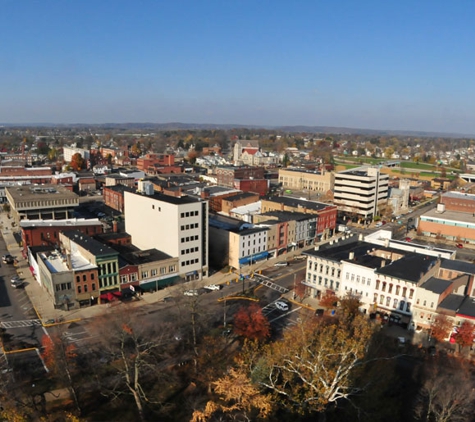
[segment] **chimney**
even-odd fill
[[[358,237],[359,242],[360,241],[363,241],[364,236],[363,235],[361,232]]]
[[[319,249],[319,245],[316,245],[314,249],[316,251],[320,250]]]
[[[381,262],[381,268],[383,268],[385,266],[386,262],[386,261],[384,258]]]
[[[113,233],[117,233],[118,231],[118,224],[116,220],[114,220],[112,225],[113,227]]]
[[[354,252],[353,251],[349,253],[349,259],[352,260],[354,259]]]
[[[200,196],[202,199],[206,199],[210,197],[210,193],[208,189],[202,189],[201,192]]]

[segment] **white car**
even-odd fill
[[[222,286],[220,285],[215,284],[212,284],[204,286],[205,289],[212,290],[220,290]]]
[[[289,265],[289,263],[287,262],[281,261],[283,262],[278,262],[275,264],[273,265],[276,267],[285,267]]]
[[[199,295],[198,290],[194,290],[194,289],[192,290],[188,290],[184,291],[184,295],[187,296],[197,296]]]
[[[283,311],[288,311],[289,309],[289,305],[285,302],[281,301],[277,301],[276,303],[275,301],[275,306],[278,310]]]

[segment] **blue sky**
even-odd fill
[[[475,1],[334,1],[196,0],[190,1],[122,0],[0,0],[0,123],[36,123],[172,122],[271,125],[318,125],[366,128],[437,131],[475,134]]]

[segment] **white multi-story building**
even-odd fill
[[[334,187],[334,204],[337,205],[339,211],[343,212],[351,216],[367,221],[371,221],[378,212],[378,207],[387,205],[388,196],[388,189],[389,175],[380,172],[379,167],[372,167],[365,166],[339,172],[335,174]]]
[[[332,290],[340,297],[350,294],[359,298],[362,310],[366,312],[373,312],[377,311],[405,324],[411,329],[425,329],[429,331],[436,315],[443,314],[451,320],[455,329],[465,321],[473,322],[475,318],[475,264],[456,260],[454,251],[390,239],[390,232],[379,231],[363,238],[348,235],[303,253],[308,256],[306,280],[307,294],[314,297],[319,297],[327,290]]]
[[[72,156],[76,154],[77,153],[79,153],[84,160],[89,160],[90,158],[90,150],[88,149],[80,148],[69,146],[64,146],[63,149],[63,154],[64,160],[65,162],[69,162],[72,160]]]
[[[209,246],[208,237],[208,201],[184,195],[180,196],[170,196],[146,190],[143,194],[126,192],[124,196],[125,220],[126,231],[132,236],[132,243],[142,249],[148,249],[155,248],[173,257],[179,257],[179,274],[189,280],[200,279],[208,275],[208,250]]]

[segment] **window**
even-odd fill
[[[382,291],[385,292],[386,290],[386,284],[388,283],[384,282],[382,284]]]
[[[322,283],[322,276],[319,276],[318,279],[318,284],[321,285]]]
[[[84,283],[86,280],[87,282],[87,277],[84,273],[83,278]]]
[[[398,299],[394,299],[393,306],[394,309],[396,309],[398,305]]]
[[[148,271],[142,271],[142,279],[148,278]]]
[[[370,286],[371,282],[371,278],[368,278],[367,281],[367,285]]]
[[[355,274],[351,274],[351,281],[354,282],[355,276]]]
[[[410,289],[409,295],[409,299],[412,299],[413,298],[414,290],[415,289]]]
[[[360,277],[361,276],[357,275],[356,280],[357,283],[361,282],[360,281]]]
[[[86,285],[84,285],[84,291],[86,294],[88,290],[88,286]]]
[[[416,304],[419,305],[420,301],[420,299],[417,299]]]
[[[157,270],[156,269],[152,269],[151,272],[151,276],[156,276],[157,274]]]
[[[90,274],[90,279],[93,280],[95,279],[95,274],[93,273]]]
[[[77,287],[78,291],[78,294],[82,293],[81,292],[81,286],[79,286]]]
[[[175,272],[176,270],[176,265],[170,265],[169,268],[169,272]],[[196,262],[198,262],[198,259],[196,259]]]
[[[408,302],[406,304],[406,312],[410,312],[411,310],[411,304],[412,303]]]
[[[429,307],[433,308],[434,307],[434,303],[432,302],[431,301],[431,306]]]
[[[131,274],[130,275],[130,281],[137,281],[137,273],[133,273]]]
[[[346,280],[349,280],[349,274],[350,273],[346,272]],[[474,295],[475,297],[475,294]]]
[[[399,310],[403,311],[404,310],[405,302],[404,300],[401,300],[399,306]]]
[[[402,296],[405,297],[406,297],[407,293],[407,288],[405,287],[403,287]]]
[[[399,295],[400,293],[400,286],[396,286],[396,295]]]
[[[380,302],[378,302],[382,305],[384,301],[384,295],[380,295]]]
[[[425,299],[423,302],[423,306],[425,307],[427,302]]]
[[[380,282],[380,280],[376,280],[376,285],[375,289],[378,290],[379,290]]]
[[[120,278],[121,283],[127,283],[128,281],[128,276],[126,275],[121,275]]]
[[[362,277],[362,284],[365,285],[366,283],[366,278],[364,277]]]
[[[92,290],[95,291],[96,290],[96,286],[95,283],[92,283]]]
[[[373,302],[376,303],[377,303],[378,294],[374,293]]]
[[[80,281],[80,276],[78,276],[80,275],[76,276],[76,282],[79,283]]]
[[[386,306],[389,307],[390,306],[391,298],[388,296],[386,300]]]

